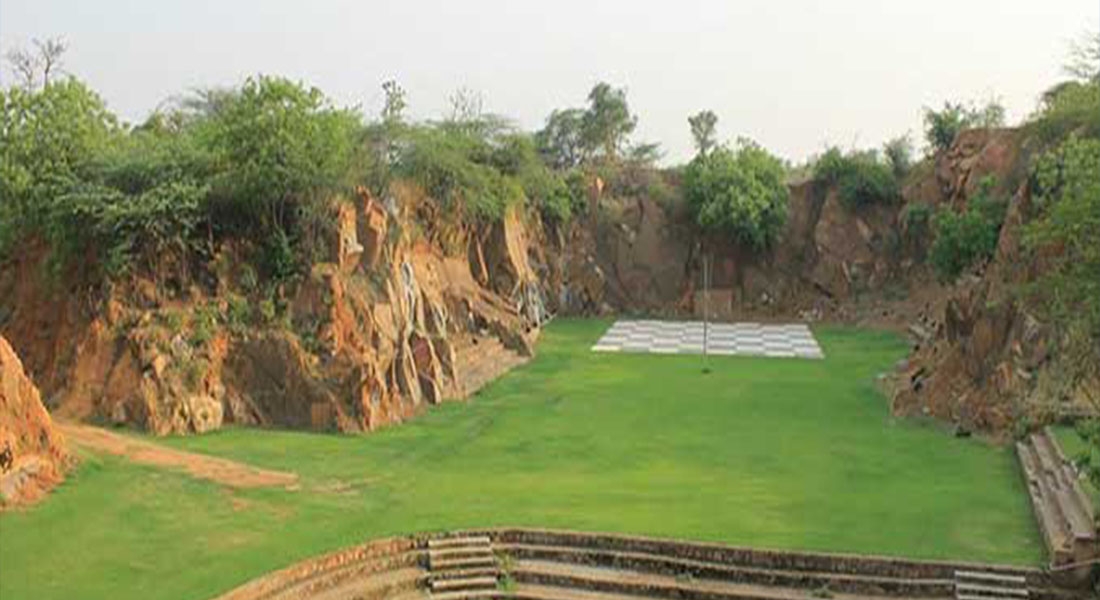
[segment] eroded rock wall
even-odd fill
[[[0,336],[0,507],[28,504],[38,500],[61,481],[71,460],[61,435],[55,428],[51,418],[42,403],[38,389],[26,374],[22,363],[6,339]]]

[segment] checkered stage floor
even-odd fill
[[[752,323],[712,323],[708,325],[707,346],[708,354],[821,359],[825,356],[806,324],[791,324],[771,325]],[[703,352],[704,323],[695,321],[618,320],[592,348],[593,351],[680,354],[699,354]]]

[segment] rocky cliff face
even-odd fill
[[[476,341],[493,338],[514,354],[528,356],[546,314],[640,313],[673,316],[700,315],[703,264],[711,263],[710,313],[713,318],[829,320],[908,328],[918,343],[893,399],[897,412],[929,414],[977,428],[1004,430],[1026,414],[1019,402],[1044,386],[1051,345],[1050,333],[1010,293],[1037,268],[1021,260],[1019,234],[1029,212],[1022,136],[1013,130],[966,131],[951,149],[910,178],[900,204],[849,209],[832,190],[808,182],[792,186],[788,220],[777,244],[766,252],[749,252],[718,237],[699,234],[683,204],[608,195],[598,180],[592,184],[589,212],[562,227],[513,211],[495,225],[470,225],[448,215],[416,188],[398,183],[381,199],[362,191],[337,205],[329,255],[301,279],[266,291],[258,289],[241,247],[223,246],[196,283],[176,286],[135,278],[100,296],[79,285],[80,266],[51,280],[42,278],[44,249],[33,242],[0,268],[0,330],[14,342],[56,413],[68,418],[128,423],[159,434],[208,431],[226,423],[363,432],[404,420],[428,405],[466,395],[463,368],[474,362]],[[996,175],[1003,193],[1013,195],[996,260],[947,288],[936,283],[923,259],[930,239],[908,230],[904,215],[911,205],[964,207],[985,175]]]
[[[61,481],[70,460],[62,436],[55,430],[51,418],[42,403],[37,389],[25,373],[22,363],[6,340],[0,336],[0,508],[25,504],[36,501]]]
[[[916,340],[914,352],[894,383],[893,408],[899,414],[924,414],[957,424],[960,429],[1006,434],[1023,427],[1096,410],[1088,398],[1100,392],[1100,379],[1083,377],[1058,357],[1060,341],[1052,327],[1042,322],[1020,291],[1041,272],[1041,258],[1024,253],[1020,240],[1033,209],[1026,175],[1023,138],[1015,130],[977,130],[965,132],[935,164],[935,178],[911,196],[911,200],[964,207],[985,176],[996,176],[1001,192],[1011,197],[993,260],[964,275],[958,284],[944,291],[934,309],[925,311],[911,329]]]
[[[0,298],[0,328],[26,353],[31,371],[42,381],[52,409],[68,418],[130,424],[158,434],[204,432],[229,423],[361,432],[401,421],[429,405],[465,395],[461,372],[456,367],[456,343],[466,336],[493,336],[512,353],[529,356],[544,312],[535,275],[527,261],[528,244],[522,218],[512,213],[501,224],[479,228],[454,226],[425,214],[434,205],[413,188],[398,185],[384,201],[364,192],[338,205],[329,261],[314,264],[307,277],[262,294],[232,247],[224,247],[208,268],[210,282],[173,293],[143,278],[124,282],[98,300],[63,278],[42,278],[43,251],[21,253],[0,271]]]

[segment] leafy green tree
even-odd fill
[[[716,129],[718,118],[714,111],[706,110],[698,113],[688,118],[689,123],[692,135],[698,154],[706,154],[716,145]]]
[[[612,160],[617,159],[629,135],[637,126],[637,118],[630,112],[624,88],[613,88],[609,83],[601,82],[593,87],[588,96],[589,105],[582,117],[582,143],[587,152]]]
[[[751,141],[741,140],[736,148],[719,147],[707,154],[697,155],[684,170],[683,181],[685,197],[695,213],[697,223],[705,229],[726,232],[739,242],[757,249],[763,249],[773,243],[785,221],[789,194],[785,181],[785,169],[782,162]]]
[[[204,144],[209,148],[218,169],[214,181],[214,207],[219,217],[215,222],[233,229],[250,229],[259,225],[262,231],[282,230],[291,233],[297,210],[304,207],[308,197],[321,191],[336,189],[347,183],[359,120],[353,112],[333,107],[320,91],[283,78],[261,76],[247,79],[237,94],[225,101],[225,105],[202,124],[200,130]]]
[[[554,110],[548,118],[544,127],[535,134],[535,141],[539,152],[547,163],[554,168],[562,170],[569,169],[579,166],[585,157],[583,134],[584,113],[583,109],[569,108],[571,109]]]
[[[15,87],[0,91],[0,247],[12,241],[18,231],[44,228],[58,198],[75,185],[90,178],[96,162],[122,136],[117,120],[105,107],[100,97],[75,78],[54,81],[36,91]]]

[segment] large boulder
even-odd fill
[[[70,459],[62,436],[55,428],[50,416],[41,402],[39,391],[26,374],[22,363],[6,339],[0,336],[0,507],[35,502],[62,480]]]

